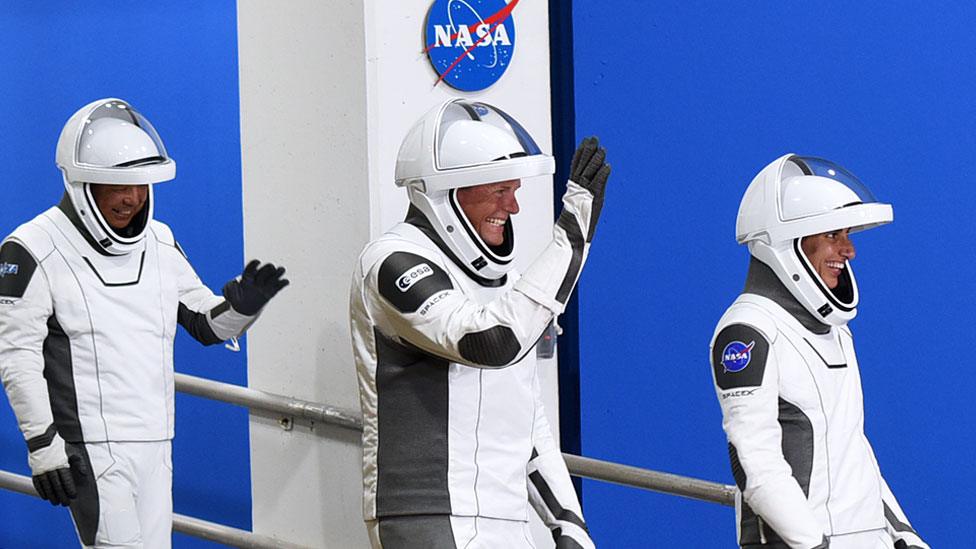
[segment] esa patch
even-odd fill
[[[724,328],[717,336],[713,346],[711,360],[717,385],[723,390],[735,388],[761,386],[768,354],[768,342],[760,332],[751,326],[740,324],[734,324]]]
[[[36,263],[32,255],[19,243],[12,241],[7,241],[0,249],[0,297],[22,298],[36,268]]]
[[[432,267],[428,263],[424,262],[409,269],[400,275],[397,280],[397,288],[402,292],[406,292],[416,283],[434,274]]]
[[[380,294],[398,310],[404,313],[413,313],[436,293],[453,288],[449,275],[445,271],[428,259],[408,252],[394,252],[383,261],[378,274],[378,285]]]

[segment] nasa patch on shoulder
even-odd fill
[[[717,385],[724,390],[741,387],[761,386],[768,354],[768,342],[761,332],[750,326],[742,324],[734,324],[723,328],[716,338],[712,350],[711,360]]]
[[[449,275],[432,261],[419,255],[406,252],[395,252],[386,258],[380,267],[378,275],[378,288],[381,295],[402,313],[413,313],[436,293],[453,288]]]

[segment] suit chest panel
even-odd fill
[[[145,249],[123,256],[102,256],[93,251],[79,253],[71,246],[59,246],[51,260],[48,270],[53,296],[55,315],[67,335],[73,338],[103,332],[122,330],[133,340],[141,340],[143,336],[157,340],[161,333],[169,337],[174,336],[178,299],[175,278],[161,276],[159,251],[154,242],[147,242]]]
[[[510,366],[498,369],[483,369],[452,363],[451,370],[452,391],[459,393],[469,393],[467,397],[478,403],[482,419],[486,421],[482,428],[519,431],[520,418],[530,417],[534,408],[534,397],[532,393],[532,379],[535,373],[535,353],[530,351],[518,362]],[[496,287],[485,287],[468,277],[464,271],[445,257],[444,263],[453,283],[471,300],[483,305],[497,299],[510,290],[518,276],[510,274],[503,285]]]
[[[482,286],[472,279],[459,267],[444,256],[442,262],[450,276],[452,283],[470,299],[480,304],[486,304],[494,300],[509,291],[517,277],[514,273],[508,275],[504,284],[496,287],[490,287]]]
[[[849,415],[839,411],[859,407],[861,400],[858,366],[851,339],[846,333],[834,328],[829,334],[820,335],[807,332],[802,333],[787,329],[780,332],[786,341],[779,345],[780,351],[779,385],[782,397],[804,409],[820,410],[828,424],[834,423],[834,417],[844,418]]]

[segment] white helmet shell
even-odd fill
[[[147,133],[129,121],[109,117],[90,120],[79,139],[78,162],[80,170],[90,166],[97,167],[126,165],[132,162],[160,156],[159,147]]]
[[[502,246],[494,247],[486,244],[461,210],[456,198],[456,189],[471,186],[554,174],[554,161],[551,156],[543,154],[526,130],[514,119],[496,107],[484,103],[455,99],[446,102],[431,110],[410,129],[400,147],[396,167],[396,185],[407,188],[410,202],[425,215],[448,248],[473,275],[491,280],[498,280],[511,269],[515,251],[515,240],[511,217],[506,225],[506,239]]]
[[[830,290],[800,248],[800,242],[803,237],[847,228],[853,233],[891,222],[894,218],[891,205],[877,202],[868,189],[852,174],[835,163],[822,159],[788,154],[769,164],[752,180],[741,201],[736,223],[736,239],[741,244],[747,244],[751,254],[771,268],[799,302],[815,317],[826,324],[843,325],[855,316],[859,297],[857,286],[850,264],[846,262],[837,287]]]
[[[95,241],[107,253],[115,255],[126,254],[137,248],[144,237],[153,213],[153,184],[171,180],[175,177],[176,162],[169,158],[161,140],[150,122],[123,100],[110,98],[95,101],[78,110],[66,123],[60,135],[56,152],[56,163],[62,172],[65,189],[81,222]],[[139,223],[123,234],[111,227],[102,216],[91,193],[90,184],[135,185],[149,185],[149,194],[144,210],[132,223]]]

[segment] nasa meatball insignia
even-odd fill
[[[513,0],[507,4],[502,0],[435,0],[428,11],[425,33],[425,50],[438,76],[437,83],[444,82],[456,89],[463,91],[478,91],[488,88],[500,79],[510,63],[515,49],[515,27],[512,11],[520,0]]]
[[[733,341],[728,344],[723,351],[722,356],[722,364],[727,372],[738,372],[743,370],[748,366],[751,359],[751,352],[755,344],[754,340],[747,345],[739,341]]]

